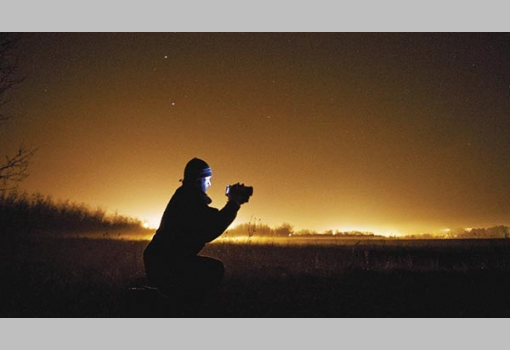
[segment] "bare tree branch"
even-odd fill
[[[12,55],[13,50],[19,41],[19,36],[14,33],[0,33],[0,108],[9,102],[6,98],[5,93],[24,80],[24,77],[18,76],[18,63],[17,58]],[[28,168],[31,160],[37,149],[31,149],[21,145],[13,156],[6,155],[4,160],[0,162],[0,193],[16,187],[15,185],[25,179],[28,175]],[[10,116],[0,113],[0,124],[10,119]]]
[[[25,179],[28,175],[28,168],[31,160],[37,149],[29,149],[22,145],[19,148],[15,155],[11,157],[6,155],[4,163],[0,164],[0,193],[15,188],[15,186],[10,187],[12,183],[16,183],[20,182]]]
[[[19,40],[19,36],[14,33],[0,33],[0,108],[4,106],[10,101],[6,99],[5,93],[16,85],[24,81],[25,78],[18,75],[18,59],[12,56],[12,52],[15,48]],[[9,119],[10,117],[0,113],[0,122]]]

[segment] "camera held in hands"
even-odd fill
[[[242,203],[248,202],[253,193],[253,187],[251,186],[244,186],[246,185],[240,183],[236,183],[236,184],[226,186],[225,195],[230,198],[230,194],[236,197],[241,200]]]

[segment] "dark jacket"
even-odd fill
[[[195,256],[202,250],[206,243],[210,242],[220,236],[234,220],[240,207],[236,202],[228,201],[224,207],[220,210],[209,206],[212,201],[203,191],[191,185],[185,184],[178,188],[170,200],[164,212],[160,225],[155,234],[150,244],[155,251],[162,254],[178,257]]]

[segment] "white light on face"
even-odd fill
[[[207,176],[199,179],[199,185],[203,192],[206,192],[209,187],[211,187],[211,176]]]

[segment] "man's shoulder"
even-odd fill
[[[177,188],[174,194],[174,198],[175,196],[180,197],[195,197],[197,191],[192,187],[190,186],[182,185],[178,188]]]
[[[178,188],[175,192],[173,196],[173,200],[177,202],[183,202],[193,204],[208,204],[207,198],[210,198],[205,194],[196,188],[189,186],[183,185]]]

